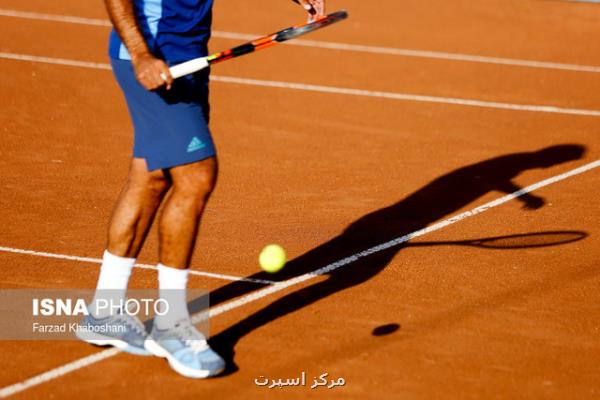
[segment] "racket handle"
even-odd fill
[[[169,69],[171,74],[174,79],[196,72],[208,67],[209,63],[206,57],[201,57],[179,64],[173,66]]]

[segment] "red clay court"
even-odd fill
[[[205,216],[193,266],[192,287],[210,289],[212,343],[231,363],[223,377],[196,381],[177,376],[162,359],[136,357],[71,341],[0,341],[0,396],[18,399],[312,398],[397,399],[592,399],[600,397],[600,101],[600,5],[564,1],[518,0],[487,1],[381,0],[376,2],[329,0],[328,10],[347,9],[351,19],[301,40],[213,67],[211,124],[220,156],[220,182]],[[107,66],[106,43],[110,27],[101,0],[0,0],[1,157],[0,254],[1,288],[93,288],[96,281],[107,219],[128,170],[132,129],[123,98]],[[285,0],[255,1],[216,1],[212,51],[225,49],[253,37],[302,21],[302,10]],[[281,243],[292,261],[279,275],[261,274],[256,258],[264,244]],[[305,371],[307,387],[263,387],[254,380],[295,378]],[[139,268],[134,274],[132,287],[155,287],[156,270]],[[578,239],[545,246],[531,245],[530,240],[551,232]],[[309,387],[323,372],[346,381],[344,387]],[[153,233],[139,262],[156,264],[156,237]],[[505,236],[499,249],[471,241]]]

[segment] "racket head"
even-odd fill
[[[348,18],[348,14],[346,10],[340,10],[317,20],[300,26],[291,27],[278,32],[273,35],[273,40],[279,42],[283,42],[306,34],[333,24]]]

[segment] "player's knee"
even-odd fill
[[[161,196],[167,191],[170,186],[169,180],[163,175],[156,173],[131,175],[130,176],[127,190],[137,192],[142,196]]]
[[[215,187],[217,176],[217,166],[215,160],[208,160],[198,164],[193,164],[187,167],[184,171],[180,171],[174,179],[174,187],[176,191],[183,195],[199,199],[205,199],[211,194]]]
[[[216,183],[216,171],[209,169],[204,169],[195,173],[183,182],[184,190],[188,193],[196,197],[201,198],[207,198],[213,191],[215,187]]]

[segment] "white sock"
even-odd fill
[[[189,319],[189,315],[186,298],[186,292],[188,277],[188,269],[179,269],[168,267],[161,264],[158,265],[159,297],[168,303],[168,309],[164,315],[156,314],[154,322],[159,329],[165,329],[172,328],[175,324],[183,319]],[[161,314],[165,311],[161,306]]]
[[[126,258],[113,255],[106,250],[103,256],[103,260],[97,284],[95,296],[90,307],[91,314],[97,317],[105,317],[111,315],[111,309],[108,307],[101,307],[106,303],[116,305],[125,300],[125,296],[132,269],[136,261],[136,258]],[[112,310],[113,316],[115,310]],[[96,306],[100,306],[97,310]]]

